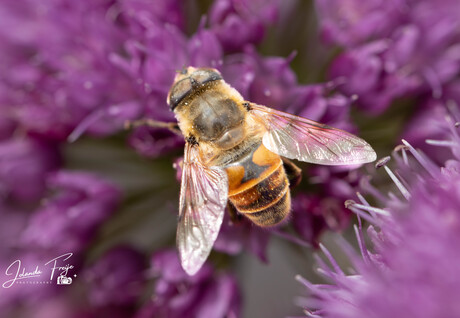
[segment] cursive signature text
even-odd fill
[[[6,269],[5,274],[8,276],[14,276],[12,279],[8,280],[2,284],[2,287],[6,288],[10,288],[16,281],[23,279],[28,279],[36,277],[39,277],[42,273],[42,272],[37,265],[34,271],[28,272],[27,273],[26,268],[21,266],[21,260],[16,260]]]
[[[73,254],[74,253],[66,253],[55,258],[44,264],[47,265],[51,263],[52,263],[52,269],[51,273],[50,280],[53,280],[54,275],[55,271],[61,271],[59,275],[62,275],[67,276],[68,271],[69,269],[73,269],[74,267],[73,265],[67,264],[63,266],[57,266],[58,259],[60,261],[65,261],[70,258]]]

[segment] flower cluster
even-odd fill
[[[145,1],[128,1],[122,5],[121,15],[128,25],[128,30],[131,38],[125,42],[125,54],[113,54],[110,59],[131,78],[132,82],[137,83],[139,96],[145,108],[143,115],[157,120],[170,121],[174,120],[173,114],[169,110],[165,103],[168,92],[176,72],[187,65],[211,67],[221,69],[230,63],[228,53],[242,52],[244,46],[255,44],[262,40],[266,27],[275,22],[278,9],[278,1],[259,2],[222,0],[214,2],[209,11],[209,22],[203,17],[197,30],[191,37],[187,37],[184,31],[184,20],[177,18],[169,18],[170,12],[152,8],[158,4]],[[156,129],[148,129],[141,127],[134,132],[130,139],[130,144],[143,155],[152,156],[159,156],[183,144],[174,134]],[[177,2],[174,6],[176,13],[172,15],[178,17],[185,15],[183,7]],[[224,77],[231,83],[236,82],[240,78],[228,78],[224,71]],[[251,75],[241,74],[246,77]]]
[[[405,280],[390,276],[380,281],[381,269],[399,267],[407,271],[418,264],[404,263],[404,254],[386,254],[387,247],[405,242],[395,231],[400,227],[421,239],[428,237],[417,229],[427,222],[436,223],[431,230],[446,234],[430,241],[442,253],[453,246],[442,240],[451,234],[447,226],[455,223],[455,198],[447,195],[449,189],[454,189],[458,161],[448,161],[442,173],[433,168],[451,158],[450,150],[439,146],[457,147],[458,137],[453,125],[446,127],[443,121],[446,116],[458,122],[460,54],[459,12],[456,0],[368,0],[315,0],[322,41],[341,47],[329,65],[317,65],[314,71],[293,67],[303,56],[304,38],[290,45],[300,50],[283,57],[267,47],[284,47],[292,38],[275,33],[305,19],[304,5],[278,0],[219,0],[213,1],[147,0],[18,0],[0,2],[0,190],[0,280],[11,278],[3,269],[19,258],[26,272],[61,253],[73,252],[73,264],[80,270],[74,284],[66,289],[16,284],[9,289],[0,288],[0,309],[5,315],[47,317],[51,316],[92,317],[239,317],[241,310],[241,295],[235,278],[226,272],[228,263],[214,268],[209,261],[195,277],[189,277],[181,270],[176,254],[171,250],[161,250],[150,236],[145,237],[132,227],[132,207],[161,189],[133,187],[131,181],[144,179],[134,168],[121,176],[117,163],[133,156],[152,171],[154,163],[139,158],[162,158],[179,169],[184,139],[166,129],[146,127],[123,128],[126,121],[144,118],[167,122],[175,120],[165,101],[176,72],[186,66],[218,68],[226,81],[248,100],[359,134],[349,110],[355,105],[366,111],[372,121],[398,99],[416,101],[417,110],[406,126],[397,127],[411,144],[422,149],[435,163],[414,152],[417,160],[431,172],[416,178],[425,182],[417,186],[408,168],[407,150],[394,158],[403,169],[393,176],[409,203],[392,196],[387,211],[370,208],[365,201],[350,204],[352,210],[381,228],[373,240],[379,248],[373,255],[363,247],[366,262],[358,269],[376,281],[368,282],[382,288],[391,279]],[[215,251],[236,255],[245,250],[269,263],[267,248],[273,235],[306,246],[317,246],[324,230],[340,231],[348,226],[352,213],[342,203],[353,195],[361,183],[379,201],[385,197],[356,171],[345,167],[302,166],[304,182],[292,192],[292,214],[289,222],[275,229],[259,229],[247,220],[234,225],[226,216],[215,246]],[[85,142],[97,146],[108,162],[106,170],[95,173],[92,163],[87,164],[70,157],[76,152],[88,153]],[[357,285],[352,287],[367,293],[365,280],[335,274],[325,269],[329,275]],[[308,85],[299,82],[297,75],[311,71],[325,76]],[[435,257],[407,244],[414,260]],[[314,307],[319,308],[332,294],[316,294]],[[397,214],[420,209],[419,223],[410,212],[402,221]],[[440,285],[451,268],[440,263]],[[362,301],[384,306],[369,293]],[[172,246],[174,233],[172,228],[170,235],[159,241]],[[428,192],[440,200],[429,203],[424,195]],[[446,214],[430,220],[431,210]],[[176,214],[176,203],[164,205]],[[144,213],[138,223],[150,224]],[[157,212],[156,206],[149,206],[150,213]],[[158,180],[164,174],[153,171]],[[374,215],[378,210],[386,216]]]
[[[62,171],[48,176],[47,187],[57,192],[53,197],[49,197],[45,203],[35,212],[31,216],[22,236],[23,243],[33,249],[62,253],[68,251],[78,253],[87,246],[99,225],[114,211],[120,197],[120,191],[112,185],[90,174]],[[57,248],[56,241],[61,242]]]
[[[444,87],[444,92],[441,98],[437,99],[431,97],[425,100],[416,114],[407,125],[402,135],[404,139],[408,140],[413,146],[420,149],[439,164],[443,163],[450,158],[451,152],[445,148],[434,147],[431,145],[436,144],[436,140],[444,140],[450,137],[451,133],[450,129],[443,124],[445,116],[451,116],[455,122],[460,120],[460,113],[457,105],[460,105],[460,81],[457,79]]]
[[[119,201],[120,194],[119,189],[109,182],[89,173],[62,171],[48,174],[45,180],[45,188],[49,191],[55,191],[54,195],[47,196],[34,212],[25,207],[13,207],[11,201],[2,202],[2,208],[0,212],[2,219],[2,248],[0,252],[2,271],[0,276],[3,283],[24,272],[31,272],[37,267],[41,268],[41,273],[38,277],[21,284],[16,283],[7,288],[3,286],[0,290],[1,297],[0,308],[6,312],[13,310],[15,305],[20,306],[34,305],[56,294],[57,290],[53,288],[57,277],[53,276],[49,277],[44,268],[50,269],[52,264],[47,266],[48,261],[71,252],[73,256],[70,262],[75,267],[82,266],[84,251],[96,236],[98,227],[113,213]],[[32,283],[40,285],[30,288]]]
[[[97,3],[86,1],[75,3],[71,1],[47,1],[37,2],[26,0],[1,4],[1,29],[0,33],[2,56],[0,61],[2,101],[2,116],[16,124],[16,128],[54,140],[65,140],[77,127],[95,135],[107,135],[121,128],[124,120],[136,116],[141,109],[141,105],[136,101],[135,88],[122,72],[111,63],[108,57],[112,52],[121,51],[125,36],[113,25],[114,21],[106,15],[111,3],[102,1]]]
[[[372,252],[366,245],[361,226],[355,228],[362,256],[360,259],[344,241],[339,241],[354,265],[354,274],[345,274],[328,251],[323,248],[331,263],[332,268],[320,259],[320,271],[333,285],[317,285],[299,277],[311,292],[311,298],[306,301],[299,301],[316,317],[457,317],[460,313],[456,297],[459,292],[460,281],[457,270],[460,265],[460,256],[457,246],[460,241],[459,230],[460,222],[458,189],[460,185],[460,134],[452,117],[448,116],[436,123],[450,131],[449,138],[438,142],[439,145],[448,146],[454,155],[441,167],[433,163],[422,153],[403,140],[405,146],[398,146],[393,155],[398,172],[394,174],[386,164],[390,157],[385,158],[377,165],[383,165],[399,191],[399,196],[391,191],[388,198],[367,182],[363,182],[363,190],[385,205],[383,209],[372,206],[359,194],[360,202],[348,201],[347,206],[359,216],[371,223],[367,231],[374,247]]]
[[[234,277],[228,274],[219,274],[213,273],[213,269],[209,264],[205,264],[194,276],[188,276],[182,268],[176,251],[168,250],[159,251],[152,256],[150,275],[155,278],[154,291],[154,296],[153,300],[138,312],[137,318],[158,317],[238,317],[240,310],[240,294]]]
[[[146,267],[144,260],[144,256],[136,250],[128,246],[119,246],[110,250],[100,257],[93,265],[86,269],[84,274],[90,288],[88,298],[92,305],[101,307],[110,305],[117,306],[132,305],[141,296],[145,282],[144,271]]]
[[[263,2],[222,0],[212,4],[207,18],[203,17],[197,27],[188,25],[195,17],[183,1],[111,0],[86,1],[50,0],[40,1],[21,0],[0,4],[0,192],[1,237],[0,262],[3,282],[12,277],[4,270],[17,258],[26,272],[63,253],[73,252],[72,264],[81,269],[80,285],[58,294],[56,289],[34,278],[29,281],[40,285],[33,288],[24,284],[14,284],[11,289],[0,288],[2,313],[23,316],[71,316],[78,317],[167,315],[201,317],[238,317],[240,310],[239,292],[234,278],[224,273],[217,274],[209,264],[193,279],[186,277],[174,252],[155,253],[150,271],[154,277],[146,275],[145,252],[122,246],[116,247],[87,265],[88,250],[97,237],[100,227],[114,215],[123,198],[122,187],[91,172],[67,170],[66,143],[75,141],[82,136],[95,137],[118,136],[123,130],[125,121],[145,117],[165,121],[174,120],[165,100],[176,71],[187,65],[216,67],[222,70],[240,54],[244,60],[248,54],[258,62],[266,60],[254,51],[246,54],[246,48],[261,42],[268,27],[276,22],[279,9],[278,1]],[[127,142],[143,156],[158,157],[181,147],[184,141],[166,130],[138,127],[130,135]],[[144,295],[150,278],[154,281],[154,301]],[[85,290],[86,296],[74,302],[78,290]],[[246,71],[245,76],[259,76],[258,69]],[[191,299],[176,306],[185,296]],[[228,81],[239,81],[238,76]]]
[[[440,98],[445,90],[445,86],[455,79],[460,69],[459,43],[460,39],[458,2],[454,0],[435,1],[431,0],[403,1],[398,0],[386,1],[377,0],[367,1],[364,5],[361,1],[349,0],[345,1],[335,0],[317,0],[316,5],[320,19],[322,37],[325,42],[337,44],[344,47],[344,51],[335,58],[329,70],[329,76],[338,86],[339,90],[350,96],[354,94],[359,96],[358,105],[369,112],[378,114],[388,108],[393,101],[399,98],[416,97],[422,94],[430,94],[435,98]]]

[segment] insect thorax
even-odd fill
[[[229,130],[243,123],[245,116],[244,109],[233,100],[214,89],[210,88],[206,90],[195,94],[186,100],[176,112],[181,114],[179,116],[188,122],[188,128],[192,134],[195,134],[198,140],[205,141],[212,141],[217,139]]]

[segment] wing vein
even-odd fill
[[[342,130],[333,128],[316,122],[279,111],[260,105],[252,104],[251,109],[252,115],[261,120],[267,129],[263,142],[267,149],[287,158],[300,160],[313,163],[329,165],[336,165],[359,164],[370,162],[376,160],[376,155],[371,146],[362,139],[347,132]]]

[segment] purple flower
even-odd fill
[[[343,46],[353,46],[364,42],[373,38],[380,38],[388,36],[394,27],[403,21],[403,14],[407,9],[404,1],[396,0],[387,1],[377,0],[372,0],[364,2],[353,0],[316,0],[315,4],[319,15],[322,40],[329,44],[334,43]]]
[[[6,202],[0,202],[0,212],[2,219],[2,246],[0,253],[1,279],[2,283],[13,278],[11,273],[17,268],[12,268],[7,276],[5,270],[18,259],[26,272],[32,272],[38,266],[42,273],[39,277],[27,279],[22,283],[15,283],[9,288],[0,288],[0,307],[6,311],[16,307],[27,306],[35,307],[42,302],[56,296],[57,291],[56,276],[48,283],[44,284],[49,278],[51,265],[45,265],[51,260],[66,253],[73,253],[70,263],[79,271],[82,267],[82,251],[95,236],[97,228],[115,209],[120,195],[119,190],[113,185],[91,174],[63,171],[50,173],[44,178],[46,190],[55,192],[53,196],[45,197],[42,201],[42,206],[31,214],[27,214],[18,208],[14,208]],[[24,184],[30,183],[34,185],[31,181],[24,180]]]
[[[28,218],[28,214],[24,211],[0,200],[0,217],[2,221],[0,224],[0,239],[2,243],[0,249],[0,309],[4,315],[13,316],[13,312],[19,308],[30,306],[34,306],[45,299],[55,296],[56,291],[54,287],[55,281],[49,281],[50,284],[40,284],[41,282],[49,280],[49,272],[45,270],[44,263],[57,256],[26,249],[22,244],[20,234],[27,225]],[[22,274],[22,270],[28,273],[35,271],[37,265],[43,273],[40,276],[27,278],[26,280],[19,280],[12,282],[19,268],[19,274]]]
[[[252,47],[243,53],[229,56],[225,61],[222,68],[223,78],[227,81],[247,99],[257,103],[276,108],[286,108],[292,101],[292,95],[295,95],[294,87],[297,87],[297,80],[294,72],[290,69],[289,65],[291,58],[274,57],[262,58]]]
[[[184,34],[173,25],[165,27],[154,23],[140,36],[126,42],[125,47],[127,53],[127,57],[122,57],[121,55],[111,54],[111,61],[130,76],[132,81],[137,84],[137,90],[146,105],[146,110],[147,114],[156,115],[155,119],[162,120],[172,119],[174,117],[170,113],[166,103],[166,99],[167,93],[173,81],[176,71],[182,68],[184,64],[188,64],[187,45],[187,40]]]
[[[222,63],[222,48],[215,35],[202,27],[189,39],[175,26],[160,24],[154,20],[150,21],[143,26],[145,30],[134,39],[126,42],[127,57],[115,54],[111,54],[111,61],[132,78],[133,82],[137,83],[138,93],[145,106],[143,117],[152,118],[156,120],[171,122],[175,121],[174,114],[169,109],[166,103],[167,94],[173,82],[176,72],[186,65],[217,67]],[[130,137],[130,145],[142,154],[149,156],[155,156],[183,145],[183,141],[169,132],[160,129],[152,130],[142,127],[137,129]],[[153,139],[156,143],[147,143]]]
[[[270,231],[256,226],[250,221],[246,217],[242,216],[242,219],[234,223],[230,219],[227,212],[224,218],[223,223],[217,238],[214,244],[213,248],[217,251],[232,255],[236,255],[240,253],[244,250],[246,250],[256,256],[263,262],[268,263],[267,249],[271,233]]]
[[[241,50],[246,44],[257,44],[263,39],[267,26],[275,23],[277,19],[279,8],[279,1],[275,0],[266,1],[228,0],[219,0],[214,2],[210,10],[209,17],[211,30],[216,34],[222,44],[223,48],[228,52],[236,52]]]
[[[400,195],[390,192],[389,198],[369,184],[364,183],[364,189],[387,207],[381,208],[372,206],[359,194],[359,202],[350,201],[346,204],[352,211],[372,224],[367,231],[372,241],[374,248],[372,252],[366,246],[361,228],[355,228],[362,255],[361,260],[344,241],[340,241],[341,246],[349,256],[354,266],[354,274],[348,275],[338,266],[330,252],[323,249],[332,266],[319,259],[320,271],[332,285],[313,284],[299,277],[311,292],[311,298],[302,302],[304,307],[315,310],[311,313],[317,317],[457,317],[460,313],[456,295],[460,294],[460,276],[457,271],[460,266],[460,253],[457,247],[460,240],[460,201],[457,193],[460,186],[460,136],[451,117],[447,117],[446,126],[451,132],[450,141],[443,144],[452,150],[454,155],[442,168],[428,160],[424,154],[415,150],[407,141],[393,153],[397,166],[396,174],[385,165],[387,158],[380,163],[395,183]]]
[[[308,172],[307,183],[315,186],[315,194],[300,193],[292,198],[292,223],[295,230],[302,238],[317,247],[321,233],[327,230],[339,232],[347,228],[349,224],[351,215],[349,211],[345,208],[343,203],[350,197],[356,193],[358,187],[361,174],[356,168],[351,166],[333,167],[320,166],[319,165],[311,168]]]
[[[19,233],[23,230],[26,225],[27,221],[27,214],[17,208],[12,207],[9,203],[0,201],[0,217],[2,221],[0,224],[0,241],[2,242],[2,246],[0,249],[0,259],[4,260],[12,257],[14,249],[17,248],[20,242],[19,241],[17,233]]]
[[[298,84],[296,76],[289,65],[294,55],[287,58],[277,57],[262,57],[253,49],[247,49],[244,53],[232,55],[225,59],[222,71],[224,78],[248,100],[277,109],[283,110],[294,114],[325,123],[344,129],[350,129],[351,125],[347,122],[351,100],[339,94],[334,94],[327,98],[325,97],[329,92],[327,84],[303,85]]]
[[[174,78],[175,72],[184,65],[188,64],[187,47],[187,41],[184,35],[174,26],[161,27],[153,22],[143,34],[142,42],[131,40],[126,43],[126,48],[129,54],[128,59],[114,54],[110,57],[114,64],[127,73],[133,82],[137,83],[137,90],[144,106],[144,113],[137,116],[168,122],[174,121],[174,115],[166,104],[166,97]],[[153,157],[165,150],[170,150],[183,144],[180,139],[168,131],[161,129],[150,130],[145,127],[136,128],[129,138],[129,144],[142,154]],[[150,143],[153,140],[157,142]]]
[[[56,169],[59,162],[59,157],[55,144],[43,142],[34,138],[12,138],[0,142],[0,196],[6,197],[14,201],[24,203],[33,203],[40,199],[44,193],[45,189],[45,178],[52,170]]]
[[[316,195],[309,196],[305,194],[301,194],[293,198],[292,203],[292,217],[291,221],[296,232],[305,240],[315,246],[318,246],[319,238],[322,233],[326,230],[329,230],[337,232],[343,230],[349,225],[350,217],[350,213],[344,208],[343,203],[344,201],[332,196],[320,197]]]
[[[450,139],[451,133],[450,129],[444,124],[446,116],[452,116],[456,122],[460,120],[460,113],[457,106],[460,105],[460,82],[458,80],[447,85],[443,89],[444,93],[442,98],[438,99],[430,98],[419,108],[417,112],[410,120],[401,136],[415,147],[421,150],[437,163],[441,164],[451,157],[451,151],[443,147],[433,147],[433,142],[436,143],[436,140],[443,140]],[[432,140],[427,143],[427,139]]]
[[[329,38],[349,47],[333,61],[328,74],[343,93],[349,96],[355,95],[359,97],[357,105],[371,112],[377,114],[383,111],[396,99],[405,96],[416,96],[421,94],[430,93],[436,98],[440,98],[443,93],[442,87],[454,79],[460,70],[459,43],[460,41],[458,3],[452,0],[438,1],[414,1],[406,3],[394,0],[389,2],[372,1],[364,5],[354,1],[318,1],[326,31]]]
[[[12,312],[11,315],[20,318],[27,318],[31,317],[35,318],[58,317],[81,318],[99,318],[103,317],[120,318],[132,317],[133,313],[135,312],[135,308],[129,308],[116,306],[100,307],[90,307],[84,300],[84,298],[69,291],[74,287],[68,286],[59,286],[64,288],[61,289],[59,294],[43,299],[39,302],[22,307],[18,314],[17,310]],[[35,289],[35,293],[37,293],[36,289],[31,287],[37,287],[35,286],[29,286],[29,291]]]
[[[123,18],[127,20],[133,32],[138,32],[142,34],[146,28],[155,23],[160,24],[169,24],[174,25],[182,30],[185,28],[184,5],[181,1],[175,0],[162,0],[153,2],[148,0],[120,0],[118,4],[122,13]]]
[[[8,92],[1,100],[8,108],[7,115],[18,123],[24,129],[49,138],[63,140],[76,128],[97,135],[105,135],[121,129],[124,120],[137,117],[141,106],[135,102],[136,92],[132,83],[109,59],[111,53],[121,51],[126,35],[117,28],[115,19],[107,14],[110,7],[110,3],[82,1],[78,3],[66,0],[37,2],[22,0],[11,3],[2,3],[0,10],[0,44],[3,54],[0,60],[0,70],[2,74],[0,81],[0,91]]]
[[[177,135],[166,129],[160,129],[144,127],[140,127],[133,132],[130,136],[128,140],[130,146],[134,148],[138,152],[142,155],[147,157],[154,158],[164,155],[184,145],[184,139]]]
[[[119,246],[110,250],[100,257],[95,263],[85,270],[84,276],[90,287],[87,298],[92,305],[97,307],[112,306],[121,306],[132,305],[136,303],[143,291],[145,275],[144,274],[145,267],[143,255],[132,248],[125,246]]]
[[[189,39],[188,44],[188,48],[190,64],[197,67],[203,66],[217,68],[222,64],[223,50],[221,45],[218,39],[212,31],[204,29],[204,27],[200,25],[200,29]]]
[[[90,241],[95,235],[98,227],[115,209],[120,199],[120,193],[116,186],[95,176],[88,173],[64,171],[60,171],[51,175],[47,179],[47,188],[56,191],[55,195],[47,199],[42,206],[32,215],[26,228],[22,235],[22,242],[32,248],[38,248],[43,251],[79,253]]]
[[[2,110],[0,110],[0,141],[6,140],[10,138],[13,134],[15,130],[16,126],[13,120],[9,118],[4,114]]]
[[[207,264],[201,268],[199,272],[193,276],[188,276],[182,269],[176,252],[171,250],[166,250],[155,253],[152,258],[151,273],[155,280],[152,300],[141,309],[136,317],[140,318],[149,317],[207,317],[238,317],[240,309],[240,296],[236,281],[233,277],[227,274],[214,274],[212,268]]]
[[[376,113],[381,112],[388,107],[393,99],[400,96],[410,88],[404,83],[397,83],[395,78],[390,76],[383,77],[384,71],[384,61],[382,61],[381,55],[388,46],[385,42],[381,41],[364,45],[352,50],[344,52],[335,59],[329,69],[329,75],[333,82],[339,86],[340,91],[349,96],[354,96],[358,97],[358,105],[365,109]]]
[[[126,42],[125,46],[128,57],[123,57],[119,54],[111,54],[111,61],[130,76],[133,82],[137,83],[138,93],[146,106],[145,115],[162,121],[171,121],[175,118],[166,103],[167,94],[173,82],[176,72],[187,65],[216,67],[222,60],[222,49],[214,34],[202,27],[189,39],[174,25],[164,25],[153,22],[146,25],[142,34]]]

